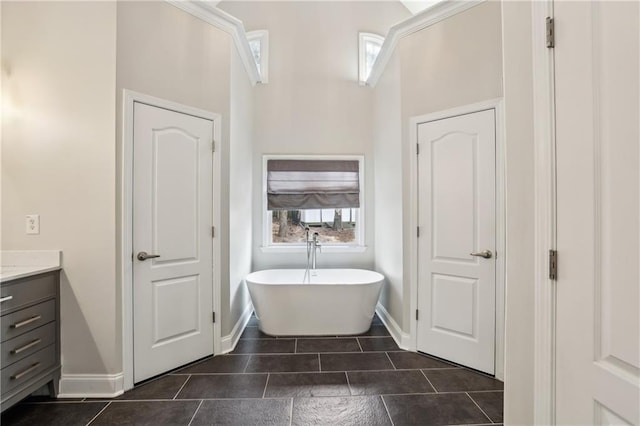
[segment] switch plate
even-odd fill
[[[26,218],[26,234],[39,234],[40,232],[40,220],[39,215],[27,215]]]

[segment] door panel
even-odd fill
[[[418,125],[418,142],[421,150],[418,159],[418,217],[421,231],[418,242],[418,305],[419,311],[417,348],[421,351],[459,363],[491,374],[495,373],[495,256],[488,259],[471,256],[470,253],[485,250],[495,251],[495,113],[492,109],[475,113],[424,123]]]
[[[475,171],[477,138],[474,134],[451,132],[431,142],[431,160],[430,165],[432,177],[432,206],[433,218],[432,233],[433,256],[437,259],[449,259],[466,262],[471,260],[468,255],[475,245],[476,235],[475,217],[476,183],[476,175]]]
[[[152,219],[153,225],[153,251],[164,254],[154,262],[154,266],[171,262],[191,260],[198,260],[198,244],[199,238],[198,225],[199,205],[198,194],[199,158],[198,139],[180,129],[170,128],[153,131],[153,148],[152,193],[154,194]]]
[[[213,326],[211,317],[213,310],[212,282],[213,250],[211,234],[213,216],[212,121],[139,103],[134,103],[134,150],[133,253],[144,252],[161,257],[140,260],[134,257],[133,307],[134,313],[134,381],[138,382],[213,353]]]
[[[478,280],[462,277],[458,277],[432,274],[432,286],[433,294],[431,299],[432,327],[437,330],[450,333],[456,334],[461,337],[477,339],[477,321],[476,317],[478,309],[477,288]],[[456,311],[448,308],[452,306],[457,306]]]
[[[640,127],[640,7],[638,2],[555,2],[555,19],[565,27],[558,31],[555,55],[557,154],[557,245],[560,267],[557,284],[556,415],[557,424],[640,424],[640,172]]]
[[[199,317],[200,311],[199,297],[201,290],[198,276],[190,276],[176,279],[152,281],[153,294],[154,340],[152,344],[153,347],[164,344],[200,331]]]

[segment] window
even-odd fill
[[[363,156],[264,156],[263,167],[264,225],[264,242],[263,249],[304,249],[306,236],[305,228],[309,226],[311,234],[317,232],[324,249],[333,250],[356,250],[363,249],[363,206],[361,202],[364,193],[363,186]]]
[[[360,85],[365,85],[368,79],[374,64],[380,51],[385,38],[376,34],[360,32],[359,35],[359,81]]]
[[[252,54],[256,63],[260,77],[260,83],[268,83],[268,52],[269,48],[268,41],[268,31],[264,30],[250,31],[246,34]]]

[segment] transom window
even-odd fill
[[[368,79],[381,48],[384,41],[384,37],[371,33],[359,32],[359,81],[360,85],[365,85]]]
[[[363,172],[362,168],[363,158],[359,156],[264,156],[264,207],[265,211],[264,228],[264,247],[304,247],[307,226],[312,234],[317,232],[323,247],[353,247],[362,246],[363,227],[362,216]]]
[[[264,30],[258,30],[245,33],[255,62],[257,66],[260,77],[260,82],[264,84],[268,82],[268,64],[269,42],[268,31]]]

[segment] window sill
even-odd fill
[[[319,249],[321,253],[327,254],[340,253],[362,253],[366,251],[368,247],[359,245],[349,246],[338,246],[335,245],[331,246],[323,246]],[[261,251],[264,253],[306,253],[306,247],[302,245],[296,245],[294,246],[261,246]]]

